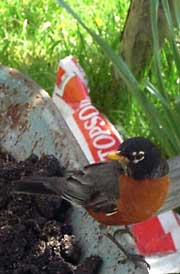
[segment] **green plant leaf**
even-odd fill
[[[177,47],[175,35],[174,26],[172,19],[172,18],[168,2],[167,0],[163,0],[162,3],[164,11],[164,12],[167,22],[169,30],[169,37],[171,45],[173,51],[174,59],[177,69],[180,76],[180,56],[179,51]]]

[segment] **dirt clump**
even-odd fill
[[[54,156],[48,155],[44,155],[39,159],[36,155],[32,155],[27,160],[19,162],[9,155],[0,152],[0,274],[56,274],[97,274],[102,262],[100,256],[91,256],[80,262],[81,254],[81,249],[75,235],[73,235],[73,229],[68,219],[68,210],[70,205],[59,197],[42,195],[38,196],[28,195],[20,195],[13,193],[13,181],[20,179],[23,176],[31,175],[56,176],[63,176],[64,170],[59,164],[58,160]]]

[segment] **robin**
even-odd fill
[[[121,144],[118,150],[107,155],[108,161],[86,166],[81,170],[68,173],[65,177],[29,177],[23,178],[15,184],[15,191],[22,193],[36,193],[60,195],[72,204],[84,207],[92,217],[100,223],[106,225],[111,225],[115,226],[128,225],[140,222],[154,215],[161,206],[167,197],[170,181],[168,174],[169,170],[168,164],[161,154],[159,150],[152,142],[145,138],[141,137],[134,137],[126,140]],[[107,233],[107,236],[126,254],[128,258],[135,262],[141,261],[148,265],[142,255],[129,254],[113,236]]]

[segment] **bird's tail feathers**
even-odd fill
[[[16,193],[29,194],[40,194],[55,195],[62,196],[64,191],[64,186],[65,178],[61,177],[53,177],[33,176],[28,176],[30,177],[25,177],[20,180],[14,181],[13,187],[13,191]]]

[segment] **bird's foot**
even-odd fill
[[[132,254],[127,251],[119,242],[120,241],[117,241],[115,237],[109,233],[104,233],[104,235],[112,241],[122,252],[126,255],[127,259],[134,263],[135,267],[139,267],[143,266],[140,264],[143,263],[147,266],[146,267],[150,269],[150,266],[146,261],[144,256],[137,254]]]
[[[150,266],[145,259],[146,258],[142,255],[138,254],[133,254],[126,252],[127,259],[133,263],[134,263],[135,267],[138,268],[136,267],[141,267],[141,263],[145,264],[148,269],[150,269]]]
[[[136,243],[137,241],[137,240],[135,236],[133,234],[130,228],[128,227],[130,226],[125,226],[124,228],[120,228],[114,231],[113,236],[115,239],[118,234],[122,235],[125,234],[129,234]]]

